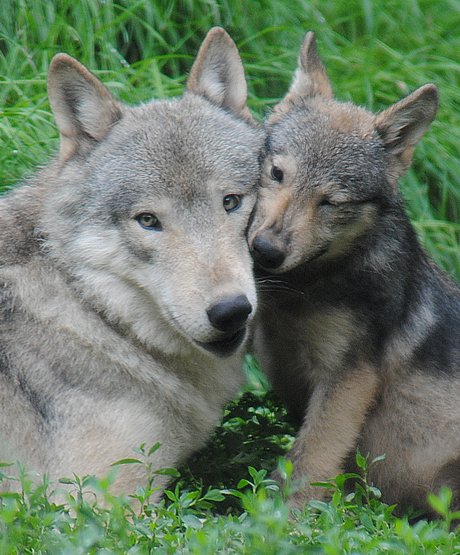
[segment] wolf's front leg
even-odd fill
[[[342,465],[345,458],[355,446],[367,414],[375,401],[378,388],[378,379],[375,371],[367,365],[347,373],[343,373],[335,380],[318,384],[313,391],[306,417],[288,457],[293,462],[292,489],[289,500],[292,507],[302,509],[311,499],[321,499],[325,497],[325,488],[309,485],[313,482],[322,481],[334,478],[342,471]]]

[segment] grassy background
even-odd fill
[[[440,89],[441,106],[437,118],[417,149],[413,166],[401,183],[411,217],[429,253],[452,275],[460,281],[460,0],[200,0],[4,0],[0,12],[0,188],[8,188],[48,160],[57,147],[57,133],[46,96],[46,74],[51,57],[62,50],[78,58],[102,79],[115,96],[131,104],[181,93],[196,52],[207,31],[216,24],[225,27],[239,47],[249,81],[249,106],[260,120],[285,93],[295,70],[298,50],[307,29],[316,31],[319,52],[327,67],[337,99],[353,101],[377,112],[426,82],[434,82]],[[44,489],[35,490],[24,476],[24,494],[5,498],[0,505],[0,553],[78,554],[204,552],[247,553],[460,553],[458,536],[449,534],[448,496],[436,502],[448,520],[438,525],[420,523],[411,529],[406,522],[391,517],[391,510],[374,499],[366,508],[361,502],[372,494],[365,486],[352,497],[345,499],[339,487],[331,504],[316,506],[317,513],[305,515],[295,525],[288,523],[286,509],[278,496],[269,496],[270,485],[259,470],[249,475],[246,467],[271,468],[279,454],[289,445],[291,429],[275,399],[265,394],[265,385],[254,369],[250,369],[250,387],[240,401],[230,406],[211,446],[183,469],[184,481],[170,496],[170,503],[153,513],[144,490],[145,510],[133,519],[124,519],[126,508],[121,500],[110,512],[83,502],[76,492],[73,514],[53,506]],[[212,505],[216,511],[234,511],[225,517],[205,516]],[[225,493],[207,493],[208,487],[229,490]],[[237,485],[249,486],[248,493],[242,494]]]
[[[250,106],[260,118],[286,91],[294,70],[299,47],[306,30],[317,32],[320,53],[327,66],[338,99],[350,100],[376,111],[389,105],[422,84],[432,81],[440,87],[441,103],[438,117],[416,152],[414,165],[401,184],[417,229],[430,253],[453,275],[460,279],[460,257],[458,245],[460,198],[460,124],[460,0],[276,0],[63,0],[4,0],[0,21],[0,185],[9,187],[38,164],[44,163],[56,148],[56,132],[46,97],[45,79],[50,58],[60,50],[69,53],[94,70],[116,96],[130,104],[180,93],[198,47],[209,28],[215,25],[224,26],[235,40],[242,54],[250,86]]]

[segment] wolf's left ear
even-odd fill
[[[326,69],[318,54],[316,46],[316,37],[314,32],[310,31],[306,35],[302,44],[298,58],[298,66],[295,72],[293,80],[288,93],[281,102],[285,107],[290,104],[296,104],[303,99],[319,95],[327,99],[333,98],[333,93]]]
[[[192,92],[203,96],[215,104],[248,121],[254,121],[247,106],[247,85],[243,65],[237,47],[225,30],[219,27],[214,27],[209,31],[200,48],[196,59],[192,67],[187,83],[187,89]]]
[[[428,84],[421,87],[394,105],[375,116],[375,127],[382,139],[386,150],[390,155],[394,156],[398,165],[396,177],[400,177],[410,166],[414,149],[436,116],[439,102],[439,95],[437,87],[433,84]]]

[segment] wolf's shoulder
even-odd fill
[[[13,189],[0,195],[0,266],[12,264],[26,263],[32,254],[40,250],[39,223],[40,213],[44,197],[44,192],[46,188],[46,181],[39,171],[37,175],[18,185]]]

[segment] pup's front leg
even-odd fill
[[[355,446],[367,414],[375,400],[378,387],[378,379],[375,371],[367,365],[342,374],[336,380],[318,384],[313,391],[306,417],[288,457],[293,463],[294,467],[292,477],[292,492],[289,497],[289,501],[293,508],[301,509],[312,499],[324,499],[326,492],[325,488],[312,486],[312,482],[323,481],[334,478],[341,472],[344,459]]]

